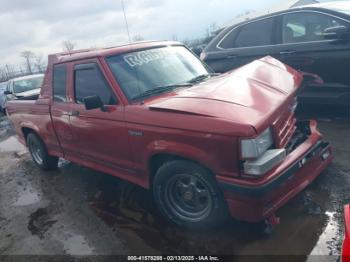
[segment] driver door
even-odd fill
[[[128,169],[131,165],[129,155],[128,133],[124,119],[124,113],[123,106],[119,101],[115,92],[101,69],[98,59],[83,62],[81,61],[73,63],[73,69],[71,94],[72,102],[70,106],[70,116],[69,118],[74,138],[75,157],[81,161],[91,162],[111,168],[116,169]],[[84,97],[99,95],[105,106],[109,108],[108,112],[102,112],[100,109],[86,110],[83,103]]]

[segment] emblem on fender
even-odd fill
[[[129,130],[128,132],[130,136],[136,136],[140,137],[143,136],[143,132],[141,131]]]

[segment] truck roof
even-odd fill
[[[142,49],[152,48],[157,47],[173,45],[183,45],[179,42],[173,41],[142,41],[144,42],[139,42],[112,47],[75,50],[71,52],[65,52],[53,54],[49,55],[49,64],[53,64],[78,60],[97,57],[102,57],[119,54],[126,53]]]

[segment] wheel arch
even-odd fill
[[[209,171],[209,173],[215,176],[215,174],[213,170],[201,161],[197,159],[186,156],[172,152],[160,152],[153,154],[148,160],[148,161],[149,183],[152,188],[154,177],[160,167],[165,163],[170,161],[181,160],[188,161],[196,164],[199,165]]]
[[[22,134],[25,140],[27,139],[27,137],[29,134],[34,132],[35,134],[35,130],[31,128],[27,127],[21,127]]]
[[[38,135],[38,131],[35,127],[24,125],[22,126],[21,127],[21,132],[24,139],[24,141],[26,141],[29,134],[32,133],[36,134],[40,139],[40,136]]]

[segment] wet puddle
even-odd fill
[[[44,239],[44,236],[51,226],[56,223],[56,220],[51,219],[49,211],[45,208],[39,208],[34,212],[30,215],[28,224],[27,228],[33,235],[37,235],[40,239]]]
[[[18,186],[23,189],[17,191],[17,196],[16,200],[13,205],[13,206],[18,207],[32,205],[37,203],[41,201],[42,199],[42,191],[35,186],[29,181],[25,179],[21,179],[21,180],[17,182]]]
[[[63,244],[64,244],[64,249],[67,254],[72,255],[84,255],[84,256],[88,255],[92,255],[94,252],[93,248],[91,248],[88,244],[86,240],[83,236],[79,235],[74,235],[70,236],[66,239],[65,240]]]
[[[16,152],[22,154],[20,153],[26,152],[26,148],[20,143],[16,137],[12,136],[0,142],[0,152]]]
[[[70,163],[71,165],[71,162],[62,158],[60,158],[58,163],[58,167],[61,168],[63,168],[69,165]]]
[[[9,122],[6,117],[0,117],[0,129],[5,130],[10,130],[11,128],[11,126]]]
[[[332,249],[332,242],[329,240],[335,240],[338,238],[338,234],[339,225],[336,219],[335,218],[335,212],[331,212],[327,211],[326,214],[328,217],[328,221],[327,225],[319,238],[319,239],[314,249],[312,250],[311,255],[332,255],[332,251],[334,247]]]
[[[114,182],[112,178],[101,179],[98,186],[100,190],[90,199],[90,205],[94,212],[110,226],[123,234],[127,241],[130,249],[133,253],[146,254],[162,253],[167,254],[249,254],[304,255],[303,262],[307,259],[306,254],[330,254],[329,241],[333,241],[339,226],[325,208],[324,204],[329,197],[329,191],[313,186],[298,196],[276,214],[281,218],[281,224],[275,227],[272,234],[268,236],[263,233],[263,227],[259,224],[246,223],[233,220],[215,230],[198,232],[188,231],[173,227],[159,215],[152,200],[151,193],[143,189],[125,182]]]
[[[40,195],[40,194],[36,192],[32,192],[27,190],[23,192],[22,192],[20,196],[19,196],[17,200],[14,204],[14,206],[25,206],[34,204],[40,201],[41,200]]]

